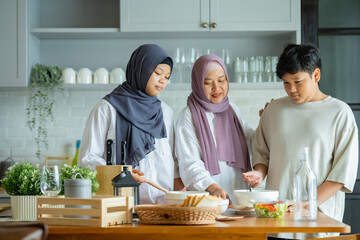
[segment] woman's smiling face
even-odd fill
[[[220,103],[221,103],[226,96],[228,92],[228,81],[226,77],[225,72],[219,69],[216,69],[211,71],[205,76],[204,83],[204,89],[206,96],[209,100],[210,102],[215,104]]]

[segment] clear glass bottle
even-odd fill
[[[77,166],[78,164],[78,157],[80,145],[81,141],[79,140],[77,140],[76,143],[76,152],[74,157],[72,161],[72,166]]]
[[[309,148],[305,147],[302,151],[302,156],[300,162],[300,166],[296,173],[294,177],[293,195],[294,199],[294,220],[300,220],[298,221],[307,220],[317,220],[317,180],[316,175],[309,165]]]

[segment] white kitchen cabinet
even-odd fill
[[[105,67],[110,71],[116,67],[126,68],[127,62],[133,50],[143,43],[154,43],[160,45],[172,56],[175,48],[180,47],[186,50],[192,48],[221,50],[228,47],[232,59],[238,56],[269,56],[278,55],[286,43],[300,43],[300,0],[162,0],[48,0],[21,0],[28,2],[29,54],[28,69],[39,63],[49,65],[56,64],[63,68],[72,67],[77,71],[84,66],[94,71],[100,67]],[[206,23],[208,28],[203,28],[202,23]],[[217,26],[211,26],[215,22]]]
[[[126,32],[150,32],[157,31],[161,32],[184,31],[300,31],[300,0],[200,0],[184,0],[180,1],[176,0],[121,0],[120,11],[121,20],[120,23],[120,30]]]
[[[17,87],[26,86],[27,82],[27,30],[26,26],[27,20],[26,7],[27,3],[26,0],[1,0],[0,3],[0,76],[0,87]]]
[[[208,25],[210,13],[209,10],[209,0],[150,0],[120,0],[120,28],[122,32],[163,32],[186,31],[209,31],[209,27],[203,27],[202,24]]]

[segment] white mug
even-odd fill
[[[86,68],[82,68],[78,71],[77,78],[77,83],[80,84],[91,84],[92,82],[92,71],[91,73],[90,69]]]
[[[110,78],[110,83],[113,84],[120,84],[124,82],[125,80],[126,79],[124,70],[121,68],[115,68],[111,71]]]
[[[62,77],[64,81],[65,84],[75,84],[76,82],[76,73],[74,69],[72,68],[64,68],[62,72]]]
[[[109,73],[107,69],[103,68],[99,68],[95,71],[94,76],[94,84],[108,84],[109,82]]]

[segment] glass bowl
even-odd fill
[[[279,218],[283,216],[286,211],[289,204],[289,202],[287,201],[269,201],[267,202],[254,202],[253,204],[257,217],[264,218]]]

